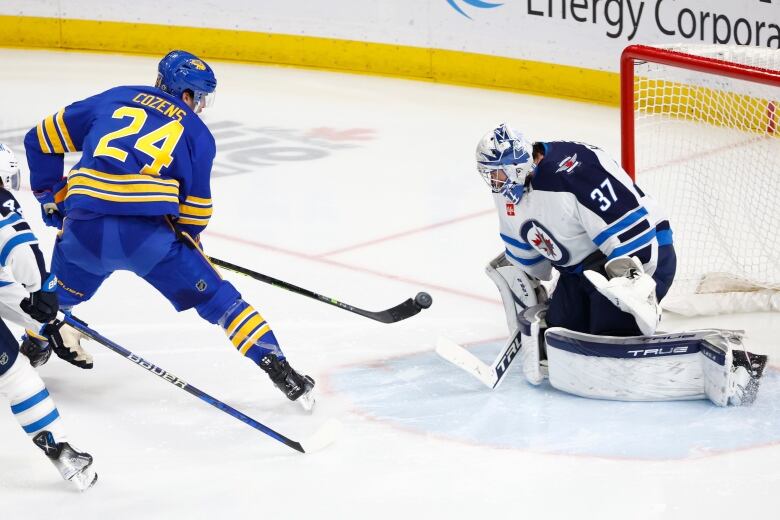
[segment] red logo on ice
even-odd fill
[[[515,207],[513,203],[506,203],[506,214],[510,216],[514,216],[515,214]]]

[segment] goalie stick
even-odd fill
[[[514,359],[521,349],[521,343],[523,324],[521,324],[507,342],[494,362],[489,366],[480,360],[462,346],[444,337],[438,337],[436,352],[442,357],[475,377],[488,387],[495,390],[500,384]]]
[[[430,307],[432,303],[432,297],[426,292],[419,292],[414,299],[410,298],[400,304],[388,309],[374,312],[358,308],[330,297],[321,295],[311,291],[272,277],[231,263],[214,257],[209,257],[210,261],[215,265],[227,270],[241,274],[268,284],[327,303],[345,310],[383,323],[393,323],[407,319],[417,314],[423,309]]]
[[[306,440],[301,442],[293,440],[277,432],[197,388],[162,368],[129,351],[90,328],[86,323],[72,316],[66,314],[62,321],[75,329],[88,338],[119,354],[164,380],[198,398],[293,449],[302,453],[310,453],[321,449],[331,444],[335,439],[341,427],[340,423],[333,419],[327,421],[310,437]]]

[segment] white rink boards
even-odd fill
[[[216,62],[219,85],[216,105],[203,117],[214,132],[219,150],[213,183],[214,217],[203,238],[207,253],[373,311],[389,307],[424,289],[433,295],[434,306],[408,321],[387,326],[248,279],[225,274],[271,323],[293,365],[315,377],[321,390],[318,409],[309,417],[287,402],[260,371],[234,352],[220,331],[189,312],[180,315],[134,275],[118,272],[77,314],[105,336],[296,440],[333,416],[346,426],[340,441],[320,454],[301,455],[160,381],[98,345],[89,345],[96,368],[84,372],[55,359],[40,370],[71,432],[72,444],[93,454],[101,480],[83,496],[71,491],[21,432],[6,406],[0,412],[0,518],[212,518],[216,517],[413,518],[685,518],[773,517],[774,493],[780,483],[780,421],[777,403],[780,384],[774,364],[754,409],[718,409],[704,402],[632,404],[589,401],[529,387],[514,374],[493,394],[432,353],[439,333],[472,345],[479,356],[493,357],[506,334],[503,310],[482,266],[501,249],[490,195],[473,167],[473,149],[480,135],[505,119],[537,139],[575,139],[599,145],[616,156],[619,150],[617,109],[515,94],[374,77]],[[2,50],[0,138],[22,154],[20,139],[27,127],[72,101],[116,85],[154,82],[157,58],[90,54]],[[780,316],[756,314],[685,320],[664,316],[666,330],[714,326],[746,329],[752,350],[779,355]],[[31,224],[48,252],[54,235],[42,225],[31,193],[19,193]]]

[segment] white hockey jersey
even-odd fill
[[[518,202],[516,193],[494,194],[500,218],[500,233],[505,245],[507,258],[532,276],[545,280],[550,278],[552,266],[564,272],[580,273],[586,269],[596,269],[606,261],[619,256],[637,256],[644,265],[645,271],[651,275],[655,272],[658,256],[658,247],[672,243],[672,233],[667,218],[662,214],[654,200],[644,194],[618,164],[599,148],[576,142],[545,142],[545,156],[537,166]]]
[[[0,188],[0,317],[37,332],[41,325],[21,309],[20,302],[31,293],[41,289],[41,285],[47,276],[44,258],[39,248],[37,239],[22,216],[19,203],[6,189]]]

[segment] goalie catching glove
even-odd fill
[[[655,292],[656,282],[652,277],[645,273],[641,262],[635,257],[616,257],[605,264],[605,270],[609,279],[595,271],[589,270],[583,273],[599,292],[618,308],[634,317],[643,335],[651,335],[655,333],[661,318],[661,312]]]

